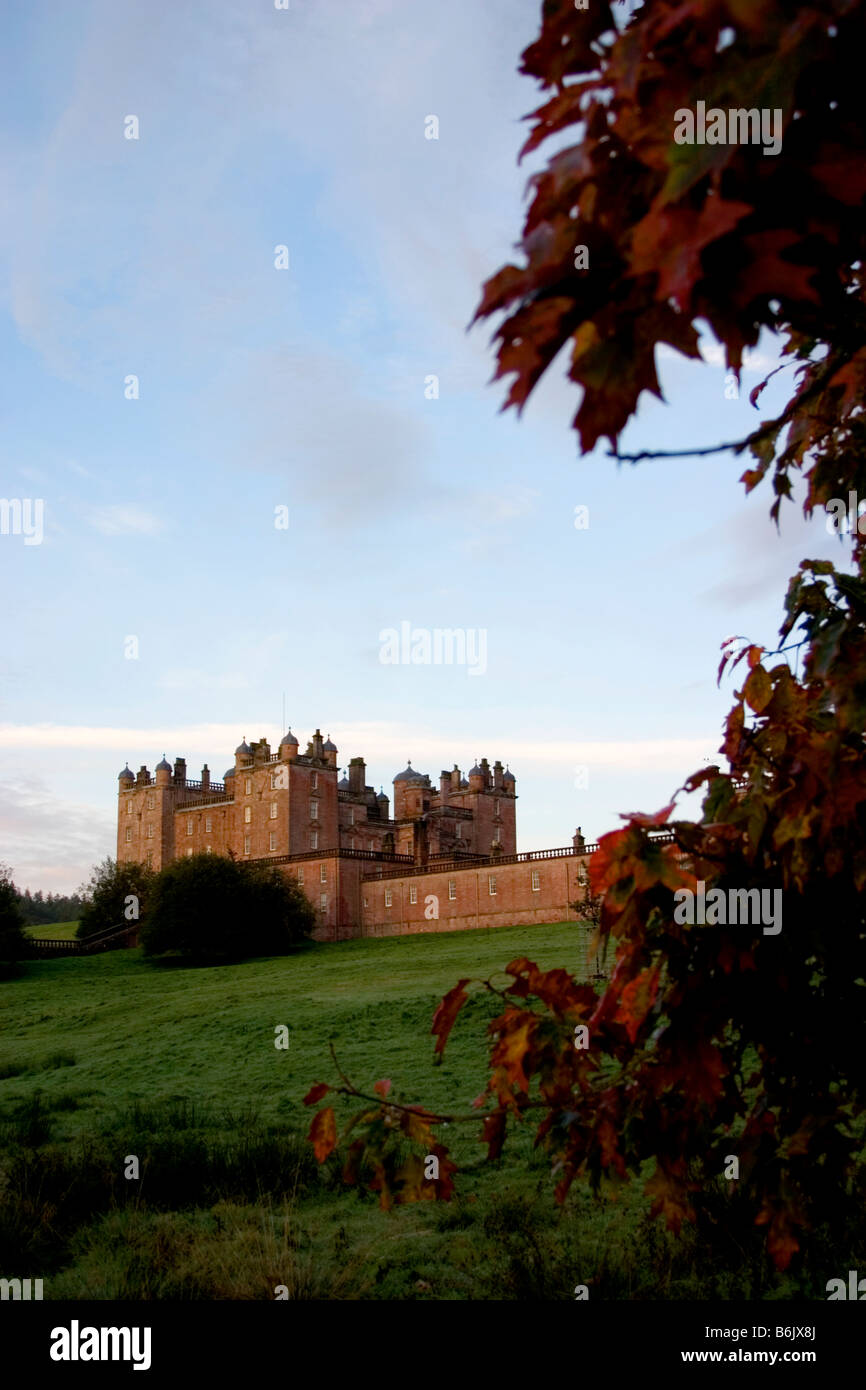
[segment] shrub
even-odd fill
[[[144,864],[135,862],[121,864],[108,857],[94,869],[88,884],[81,888],[87,899],[82,910],[77,931],[79,939],[122,925],[124,921],[135,920],[144,915],[155,878],[155,873]],[[133,918],[127,915],[134,906],[128,902],[131,897],[136,899]]]
[[[314,910],[302,890],[272,865],[243,864],[224,856],[200,854],[173,861],[155,877],[150,905],[142,923],[141,942],[146,957],[175,957],[202,964],[236,961],[256,956],[283,954],[312,932],[316,922]]]
[[[27,952],[27,939],[24,932],[25,920],[20,904],[18,892],[11,878],[10,871],[4,866],[0,864],[0,979],[8,979],[20,973],[21,968],[20,963]]]

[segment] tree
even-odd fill
[[[847,569],[805,559],[788,587],[779,645],[773,651],[741,638],[724,643],[719,678],[738,667],[743,675],[719,750],[727,764],[698,770],[680,790],[705,789],[700,821],[672,820],[675,802],[652,814],[624,816],[625,826],[603,837],[591,865],[592,892],[603,895],[600,931],[616,943],[616,968],[603,992],[523,959],[509,962],[501,1015],[491,1023],[490,1078],[478,1103],[490,1156],[500,1153],[509,1120],[540,1109],[537,1139],[550,1152],[560,1201],[578,1177],[624,1179],[652,1160],[646,1191],[672,1231],[693,1218],[732,1153],[739,1159],[739,1191],[777,1269],[804,1258],[820,1224],[841,1242],[862,1208],[865,1065],[860,1041],[866,985],[866,559],[854,505]],[[555,154],[535,178],[522,241],[525,265],[507,265],[487,282],[476,318],[505,314],[497,330],[499,377],[514,375],[506,405],[521,407],[563,346],[570,347],[568,375],[584,392],[573,422],[583,454],[607,437],[611,456],[633,462],[669,451],[621,454],[618,440],[645,389],[660,396],[653,355],[662,342],[698,359],[698,324],[709,324],[736,375],[763,328],[777,335],[797,383],[785,408],[741,440],[679,452],[752,454],[741,480],[749,492],[771,475],[774,521],[801,473],[806,515],[866,489],[866,346],[864,292],[866,166],[859,69],[866,31],[864,0],[828,0],[820,7],[794,0],[647,0],[619,27],[606,0],[577,11],[570,0],[545,0],[540,37],[524,52],[522,69],[554,93],[535,113],[524,153],[573,127],[578,141]],[[678,911],[703,886],[706,892],[782,894],[782,926],[701,924]],[[767,112],[766,135],[781,148],[765,155],[765,141],[688,143],[688,116],[731,119]],[[465,979],[445,996],[432,1023],[440,1053],[467,995]],[[373,1154],[380,1106],[355,1133]],[[338,1138],[316,1116],[320,1158]],[[591,1046],[575,1047],[572,1032],[587,1027]],[[757,407],[766,379],[750,395]]]
[[[25,921],[20,905],[20,896],[11,877],[11,871],[6,865],[0,864],[0,979],[9,979],[20,973],[21,968],[20,963],[27,953],[27,939],[24,931]]]
[[[312,932],[316,922],[314,909],[301,889],[274,865],[240,862],[228,856],[199,854],[172,861],[156,877],[140,937],[145,956],[182,959],[203,964],[236,961],[256,956],[287,953]]]
[[[79,890],[84,900],[76,936],[82,938],[142,919],[156,875],[145,864],[136,862],[120,863],[107,856],[100,864],[94,867],[89,882]]]

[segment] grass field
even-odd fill
[[[24,931],[27,936],[48,939],[74,939],[76,935],[78,926],[78,920],[27,926]]]
[[[433,1066],[432,1014],[441,995],[462,976],[487,977],[523,953],[543,966],[584,971],[587,930],[572,923],[310,946],[298,955],[218,968],[158,968],[142,960],[139,950],[29,964],[25,976],[0,988],[0,1270],[46,1279],[46,1298],[272,1298],[278,1284],[301,1298],[571,1299],[576,1283],[589,1283],[594,1297],[789,1297],[795,1285],[769,1272],[761,1255],[744,1259],[740,1235],[730,1255],[707,1266],[697,1236],[676,1243],[647,1218],[639,1181],[601,1203],[581,1186],[562,1212],[553,1201],[548,1159],[532,1147],[532,1124],[519,1127],[497,1167],[482,1163],[476,1125],[441,1132],[455,1159],[473,1165],[458,1178],[458,1199],[381,1211],[374,1195],[342,1185],[336,1160],[318,1168],[303,1137],[311,1119],[301,1100],[314,1081],[336,1081],[328,1045],[333,1041],[341,1067],[365,1091],[386,1075],[394,1082],[394,1099],[465,1111],[485,1084],[486,1028],[498,1001],[481,993],[472,997],[453,1030],[442,1066]],[[275,1026],[289,1027],[289,1050],[274,1048]],[[129,1155],[140,1160],[140,1179],[123,1178]],[[338,1121],[351,1103],[337,1099]]]

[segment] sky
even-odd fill
[[[517,162],[527,115],[543,100],[534,81],[517,74],[520,53],[537,33],[541,5],[523,0],[293,0],[285,11],[269,0],[79,0],[75,6],[25,6],[0,4],[4,77],[0,87],[0,362],[0,498],[42,503],[42,534],[0,533],[0,856],[21,888],[72,891],[115,846],[118,771],[184,755],[192,778],[205,762],[221,778],[243,737],[280,741],[283,709],[303,748],[316,726],[337,743],[341,767],[360,754],[377,791],[408,763],[428,773],[499,757],[516,775],[518,850],[568,845],[578,824],[589,841],[620,825],[620,814],[663,807],[690,772],[716,759],[734,684],[715,685],[720,643],[734,633],[773,646],[788,576],[803,556],[840,557],[840,542],[790,504],[776,533],[765,487],[746,499],[732,454],[618,465],[603,445],[581,458],[570,423],[581,400],[558,359],[519,419],[492,378],[491,323],[469,328],[484,280],[517,253],[528,179],[551,151]],[[778,360],[774,341],[759,342],[733,400],[721,349],[706,333],[700,365],[666,349],[658,362],[665,403],[645,395],[620,448],[687,449],[741,437],[788,398],[791,372],[780,373],[753,409],[747,393]],[[460,630],[477,659],[463,664],[388,662],[388,632]]]

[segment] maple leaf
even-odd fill
[[[460,980],[441,1000],[434,1015],[431,1031],[438,1039],[433,1053],[440,1053],[444,1051],[450,1032],[463,1005],[468,997],[463,987],[469,982],[469,976]]]
[[[657,966],[644,970],[623,989],[614,1021],[624,1023],[630,1042],[634,1043],[638,1033],[657,995],[661,968]]]
[[[311,1105],[317,1103],[331,1088],[328,1084],[322,1083],[315,1083],[303,1099],[304,1105]]]
[[[308,1138],[312,1142],[316,1158],[320,1164],[328,1157],[335,1147],[337,1138],[335,1116],[332,1107],[327,1107],[314,1116],[310,1129]]]
[[[699,211],[689,208],[654,207],[632,230],[630,264],[633,275],[654,273],[657,278],[655,297],[662,301],[674,300],[683,312],[690,307],[693,288],[703,273],[701,254],[706,247],[723,236],[754,209],[748,204],[708,197]]]

